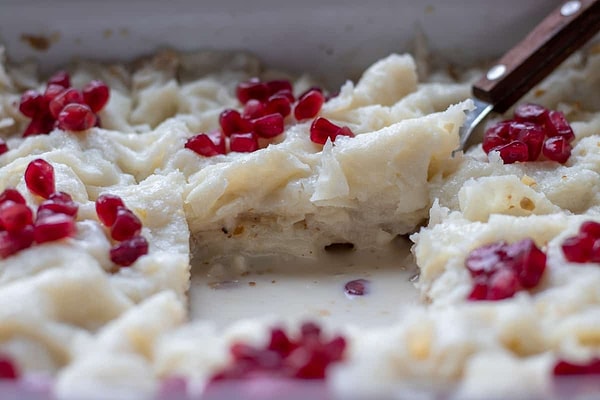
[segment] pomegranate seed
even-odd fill
[[[291,341],[283,330],[279,328],[275,328],[271,330],[270,339],[267,349],[274,351],[281,355],[285,357],[298,346]]]
[[[89,106],[80,104],[67,104],[58,115],[58,125],[60,129],[74,131],[83,131],[93,127],[96,122],[96,117]]]
[[[288,99],[290,103],[290,104],[295,102],[296,99],[295,98],[291,90],[282,90],[273,94],[269,99],[270,99],[276,96],[282,96]]]
[[[277,113],[281,115],[285,118],[287,116],[291,113],[291,102],[288,97],[282,94],[276,94],[271,96],[268,101],[266,107],[266,114],[270,114]]]
[[[237,85],[236,91],[236,95],[241,104],[245,104],[251,99],[255,99],[263,102],[267,100],[270,94],[270,91],[267,85],[259,80],[258,78],[254,78],[250,80]]]
[[[247,133],[235,133],[231,134],[230,139],[230,150],[234,152],[255,152],[258,148],[258,139],[257,135],[253,132]]]
[[[43,95],[44,105],[44,112],[48,112],[49,114],[48,106],[52,100],[66,90],[62,85],[54,84],[49,84],[46,88],[46,89]]]
[[[566,119],[563,113],[559,111],[549,111],[546,116],[545,120],[545,124],[548,136],[551,137],[559,136],[564,138],[569,144],[575,137],[574,133],[570,125]]]
[[[42,134],[48,134],[53,130],[55,121],[49,114],[42,114],[44,115],[34,117],[30,122],[24,132],[23,137]]]
[[[320,87],[316,86],[312,86],[299,95],[298,98],[299,99],[303,97],[307,94],[312,91],[316,91],[320,93],[323,93],[323,91]]]
[[[50,195],[55,192],[54,168],[49,163],[42,159],[35,159],[28,164],[24,176],[27,188],[33,193],[45,199],[49,198]]]
[[[594,358],[589,362],[585,364],[577,364],[569,362],[562,360],[557,362],[554,367],[553,370],[554,375],[560,376],[579,375],[595,375],[600,374],[600,358]]]
[[[53,84],[62,86],[64,88],[68,88],[71,86],[70,79],[70,75],[65,71],[58,71],[58,72],[51,76],[47,82],[48,86]]]
[[[242,117],[246,119],[253,119],[261,117],[265,115],[266,107],[264,103],[258,100],[254,99],[250,99],[245,105],[243,110]]]
[[[7,201],[11,201],[15,203],[22,204],[26,204],[26,202],[25,198],[21,195],[19,191],[13,188],[7,188],[1,193],[0,194],[0,205],[5,202]]]
[[[325,348],[328,354],[329,360],[338,360],[342,359],[344,351],[347,345],[347,342],[345,338],[341,336],[335,336],[330,342],[325,345]]]
[[[516,121],[523,122],[531,122],[537,124],[543,124],[548,113],[547,109],[541,105],[529,103],[524,103],[517,106],[514,112],[514,116]]]
[[[110,249],[110,258],[112,262],[120,266],[130,266],[140,257],[148,253],[148,244],[145,238],[141,236],[134,236],[121,242]]]
[[[74,202],[69,194],[62,192],[57,192],[50,195],[48,199],[42,202],[38,208],[38,213],[42,210],[49,210],[55,213],[60,213],[75,217],[78,211],[78,205]]]
[[[503,269],[495,272],[489,279],[487,295],[487,300],[500,300],[512,297],[520,288],[519,282],[515,273],[515,272],[509,269]]]
[[[368,293],[368,289],[369,281],[364,279],[356,279],[358,280],[353,280],[346,283],[344,288],[346,293],[349,295],[357,296],[361,296]]]
[[[544,143],[542,151],[544,156],[548,159],[563,164],[567,161],[571,154],[572,147],[564,136],[555,136],[547,139]]]
[[[6,258],[18,252],[31,246],[34,240],[34,227],[30,225],[17,232],[0,231],[0,258]]]
[[[19,111],[24,115],[28,117],[32,118],[43,113],[45,105],[43,95],[37,91],[33,90],[27,90],[21,97],[19,107]]]
[[[310,138],[314,143],[321,144],[326,144],[327,139],[331,139],[333,143],[337,137],[337,136],[341,135],[353,137],[354,135],[349,128],[345,127],[339,127],[323,117],[319,117],[312,122],[310,129]]]
[[[283,91],[287,91],[291,93],[293,89],[291,82],[287,80],[273,80],[266,82],[267,87],[270,95]]]
[[[486,131],[484,135],[482,147],[485,152],[488,153],[495,148],[509,143],[510,139],[509,133],[510,129],[511,123],[510,121],[502,121],[504,122],[497,123],[489,127]]]
[[[295,370],[293,377],[301,379],[325,379],[325,370],[329,363],[327,356],[320,351],[309,351],[303,348],[298,348],[289,356],[289,362]]]
[[[543,143],[545,138],[545,134],[543,130],[540,126],[525,122],[523,123],[516,122],[511,124],[509,130],[509,135],[517,140],[526,144],[528,149],[528,161],[535,161],[539,156],[541,152]]]
[[[315,90],[310,90],[300,98],[294,109],[294,115],[297,120],[301,120],[315,117],[319,112],[324,102],[324,98],[323,94],[319,91]]]
[[[70,88],[63,91],[51,100],[48,107],[51,115],[56,119],[67,104],[83,104],[83,96],[81,92],[73,88]]]
[[[565,239],[561,246],[566,259],[571,262],[582,263],[588,262],[590,259],[595,240],[591,237],[586,235],[576,236]]]
[[[186,142],[185,147],[203,156],[209,157],[226,153],[225,138],[224,134],[218,131],[207,134],[200,134],[189,138]]]
[[[509,245],[502,241],[483,246],[473,250],[466,258],[465,265],[473,279],[473,288],[468,297],[469,300],[498,300],[511,297],[520,289],[530,289],[538,285],[546,268],[546,256],[535,244],[532,239],[524,239]]]
[[[9,358],[5,356],[0,356],[0,380],[16,380],[20,378],[20,373],[14,362]]]
[[[585,234],[590,236],[596,239],[600,238],[600,223],[593,221],[586,221],[581,224],[579,231],[583,234]]]
[[[59,213],[51,213],[47,211],[43,213],[38,213],[38,215],[34,225],[34,239],[36,243],[42,243],[59,240],[73,235],[76,230],[75,221],[73,217]]]
[[[529,150],[526,144],[520,141],[515,140],[503,146],[498,147],[492,150],[498,151],[501,157],[505,164],[511,164],[517,162],[523,162],[529,160]]]
[[[5,153],[9,151],[8,146],[4,140],[0,138],[0,155],[4,154]]]
[[[114,240],[121,241],[133,238],[141,232],[142,224],[139,218],[130,210],[124,207],[118,207],[116,217],[111,227],[111,236]]]
[[[94,80],[85,85],[82,90],[84,101],[90,108],[95,114],[104,108],[108,101],[110,96],[110,90],[108,86],[103,82],[99,80]]]
[[[13,202],[11,200],[0,203],[0,227],[9,232],[16,232],[20,231],[33,223],[33,213],[27,205]]]
[[[302,339],[305,341],[319,338],[319,337],[321,333],[321,329],[316,323],[312,322],[306,322],[301,325],[300,330]]]
[[[251,122],[243,118],[238,111],[231,109],[226,109],[220,114],[219,121],[222,130],[225,135],[229,136],[234,133],[244,133],[251,132],[253,129]]]
[[[117,212],[119,208],[125,208],[125,204],[121,198],[115,195],[109,194],[101,194],[95,202],[95,206],[96,212],[102,224],[110,228],[114,223],[117,217]]]
[[[253,120],[254,128],[254,132],[259,136],[265,138],[271,138],[279,135],[283,133],[284,129],[284,123],[282,115],[277,113],[273,113]]]

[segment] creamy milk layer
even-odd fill
[[[58,399],[113,395],[145,398],[158,391],[161,379],[181,375],[190,381],[190,393],[201,390],[211,375],[231,361],[228,348],[235,341],[264,345],[272,326],[283,326],[293,333],[306,317],[320,320],[327,336],[342,332],[349,342],[344,361],[330,369],[327,384],[339,397],[385,395],[394,391],[430,387],[432,381],[456,391],[457,398],[546,395],[553,387],[552,367],[562,358],[583,363],[600,356],[600,269],[596,263],[567,263],[560,246],[585,221],[598,220],[600,117],[598,107],[600,51],[593,47],[573,57],[527,98],[565,112],[576,134],[574,153],[565,165],[549,162],[504,164],[495,152],[486,156],[479,146],[452,157],[468,109],[469,83],[457,82],[444,72],[418,79],[414,60],[408,55],[392,55],[373,64],[357,83],[347,82],[319,114],[357,134],[318,146],[309,140],[310,122],[286,120],[285,132],[256,152],[202,157],[183,147],[188,137],[217,128],[223,108],[242,108],[235,96],[235,84],[253,77],[292,79],[297,95],[315,83],[307,76],[295,77],[266,69],[249,54],[163,52],[129,66],[81,62],[70,67],[75,87],[93,79],[103,79],[111,88],[111,100],[101,113],[102,127],[75,134],[56,129],[48,135],[21,138],[27,119],[17,111],[22,91],[44,86],[33,65],[0,64],[0,134],[11,150],[0,156],[0,189],[16,186],[34,209],[41,200],[28,193],[22,176],[29,161],[41,157],[55,166],[57,189],[70,193],[80,205],[76,237],[33,247],[0,261],[0,304],[7,304],[0,316],[0,351],[11,356],[25,372],[47,373],[54,378]],[[538,288],[498,302],[465,300],[473,284],[464,262],[471,250],[501,239],[510,242],[529,237],[548,254],[547,269]],[[94,201],[105,192],[119,194],[142,221],[151,250],[130,267],[114,271],[107,255],[110,242],[94,211]],[[344,292],[344,283],[361,278],[371,280],[368,295],[350,298]],[[350,252],[333,253],[324,250],[333,243],[354,247]],[[412,253],[408,254],[409,243],[396,237],[412,232]]]

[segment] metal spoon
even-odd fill
[[[529,33],[527,37],[501,57],[472,88],[475,109],[469,112],[465,123],[460,130],[460,149],[464,149],[473,130],[492,110],[501,113],[506,111],[534,86],[550,73],[571,54],[596,34],[600,29],[600,0],[571,0],[564,3],[549,15]]]

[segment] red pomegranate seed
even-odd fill
[[[11,200],[0,203],[0,227],[9,232],[16,232],[20,231],[33,223],[33,213],[29,207],[25,204],[16,203]]]
[[[567,361],[561,360],[556,363],[553,369],[554,375],[559,376],[582,375],[595,375],[600,374],[600,358],[594,358],[588,362],[589,363],[581,364],[572,363]]]
[[[6,258],[18,252],[31,246],[34,240],[34,227],[30,225],[17,232],[0,231],[0,258]]]
[[[275,94],[269,98],[266,107],[266,114],[278,113],[284,117],[288,116],[291,112],[291,102],[288,97],[283,94]]]
[[[0,138],[0,155],[4,154],[5,153],[9,151],[8,146],[4,140]]]
[[[70,75],[65,71],[58,71],[48,79],[47,84],[49,85],[53,84],[62,86],[64,88],[68,88],[71,86],[70,79]]]
[[[329,361],[326,355],[319,351],[309,351],[303,348],[297,348],[289,357],[288,362],[292,367],[295,372],[293,376],[294,378],[303,379],[324,379],[326,367],[329,365]]]
[[[312,122],[310,129],[310,138],[314,143],[321,144],[326,144],[327,139],[331,139],[332,143],[340,135],[353,137],[354,135],[349,128],[345,127],[339,127],[323,117],[319,117]]]
[[[522,122],[530,122],[538,124],[543,124],[548,113],[547,109],[541,105],[529,103],[524,103],[517,106],[514,113],[515,120]]]
[[[49,84],[46,88],[46,89],[43,95],[44,104],[43,107],[44,107],[43,111],[49,113],[48,107],[51,101],[59,95],[66,90],[66,88],[60,85],[56,84]]]
[[[19,191],[13,188],[7,188],[1,193],[0,194],[0,204],[4,203],[6,201],[11,201],[20,204],[26,204],[26,202],[25,198],[21,195]]]
[[[361,296],[368,293],[368,289],[369,281],[365,279],[356,279],[358,280],[353,280],[346,283],[344,288],[346,293],[349,295],[357,296]]]
[[[90,108],[94,113],[96,113],[103,109],[109,100],[110,94],[110,90],[108,86],[103,82],[99,80],[94,80],[85,85],[82,90],[84,101]]]
[[[89,106],[80,104],[67,104],[58,115],[58,127],[63,130],[78,131],[83,131],[93,127],[96,122],[96,117]]]
[[[511,164],[517,162],[521,162],[528,161],[529,157],[529,151],[528,146],[524,143],[520,141],[515,140],[503,146],[495,148],[494,150],[499,152],[501,157],[505,164]]]
[[[278,328],[271,329],[270,340],[267,349],[274,351],[281,355],[282,357],[286,357],[298,346],[293,343],[282,329]]]
[[[564,164],[569,158],[571,154],[572,147],[568,141],[564,136],[555,136],[547,139],[544,143],[542,151],[544,156],[548,159],[554,161]]]
[[[316,323],[312,322],[305,322],[300,326],[300,331],[302,339],[304,342],[312,340],[317,339],[320,337],[321,332],[321,328]]]
[[[528,149],[528,161],[536,161],[541,152],[543,143],[545,138],[545,134],[541,126],[526,122],[515,122],[510,125],[509,131],[509,135],[517,140],[526,144]]]
[[[546,115],[545,121],[545,125],[548,137],[553,137],[558,136],[563,137],[566,141],[570,143],[575,137],[574,133],[571,127],[563,113],[559,111],[549,111]]]
[[[120,266],[124,266],[124,267],[132,265],[138,258],[148,253],[148,244],[145,238],[141,236],[134,236],[117,244],[110,249],[110,258],[112,262]]]
[[[63,91],[51,100],[49,104],[49,109],[50,113],[54,118],[58,118],[59,115],[66,105],[71,104],[83,104],[83,96],[81,92],[73,88],[70,88]]]
[[[596,239],[600,238],[600,223],[593,221],[586,221],[581,224],[579,231],[583,234],[585,234],[590,236]]]
[[[258,150],[258,137],[253,131],[248,133],[235,133],[231,134],[230,139],[230,150],[234,152],[253,152]]]
[[[287,80],[272,80],[266,82],[267,87],[270,95],[283,91],[287,91],[291,93],[293,89],[291,82]]]
[[[32,118],[43,113],[45,106],[44,99],[43,95],[39,92],[35,90],[27,90],[21,97],[19,107],[19,111],[24,115],[28,117]]]
[[[315,117],[319,112],[324,102],[324,98],[323,94],[319,91],[315,90],[309,90],[308,92],[299,98],[298,102],[295,106],[294,111],[294,115],[297,120],[301,120]]]
[[[259,136],[265,138],[272,138],[279,135],[283,133],[284,129],[284,123],[282,115],[277,113],[273,113],[253,120],[254,132]]]
[[[42,159],[35,159],[28,164],[24,176],[27,188],[33,193],[45,199],[49,198],[50,195],[55,192],[54,168],[49,163]]]
[[[561,247],[566,259],[571,262],[580,263],[584,263],[590,261],[595,239],[589,236],[585,235],[577,236],[568,238],[563,242]]]
[[[220,115],[219,119],[219,123],[223,132],[227,137],[234,133],[244,133],[251,132],[253,129],[251,122],[247,120],[242,118],[241,114],[237,111],[232,109],[225,109]]]
[[[200,134],[189,138],[186,142],[185,147],[200,155],[208,157],[214,156],[226,153],[225,138],[224,134],[218,131],[207,134]]]
[[[62,192],[57,192],[50,195],[48,199],[42,202],[38,208],[38,213],[42,210],[49,210],[55,213],[60,213],[75,217],[78,211],[78,204],[74,202],[69,194]]]
[[[469,300],[498,300],[511,297],[520,289],[530,289],[538,285],[546,268],[546,256],[535,244],[531,239],[527,238],[511,244],[502,241],[483,246],[473,250],[466,258],[465,265],[473,279],[473,288],[468,297]]]
[[[26,137],[34,135],[45,134],[50,133],[54,128],[55,121],[50,114],[44,114],[43,115],[34,117],[30,122],[24,132],[22,137]]]
[[[258,100],[254,99],[250,99],[245,105],[242,113],[242,117],[246,119],[253,119],[261,117],[265,115],[266,105],[262,102]]]
[[[110,194],[101,194],[95,202],[95,206],[96,212],[102,224],[110,228],[114,223],[117,216],[117,212],[119,208],[125,208],[125,205],[122,199],[118,196]]]
[[[320,93],[323,93],[323,89],[317,86],[313,86],[311,87],[310,87],[299,95],[298,98],[299,99],[303,97],[307,94],[312,91],[316,91]]]
[[[261,102],[266,101],[270,94],[270,91],[266,83],[262,82],[256,78],[251,79],[251,80],[238,84],[236,91],[236,95],[241,104],[245,104],[251,99],[255,99],[261,101]]]
[[[20,378],[20,373],[14,362],[7,356],[1,355],[0,358],[0,380],[16,380]]]
[[[509,269],[503,269],[495,272],[489,279],[487,295],[487,300],[500,300],[512,297],[521,288],[515,272]]]
[[[282,90],[273,94],[270,98],[270,99],[276,96],[282,96],[289,100],[290,104],[294,103],[296,99],[295,98],[291,90]]]
[[[140,234],[142,226],[140,219],[130,210],[128,208],[118,207],[115,220],[111,227],[111,236],[114,240],[123,241]]]
[[[488,153],[493,149],[503,145],[508,144],[511,140],[509,134],[511,123],[510,121],[504,121],[495,124],[489,127],[485,132],[482,145],[483,150]]]
[[[45,212],[43,213],[38,213],[34,226],[34,239],[36,243],[43,243],[51,241],[54,241],[73,236],[76,230],[76,227],[74,218],[65,214]]]

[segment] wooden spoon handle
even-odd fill
[[[473,87],[473,94],[478,98],[492,104],[496,112],[504,112],[551,72],[572,53],[593,37],[600,28],[600,0],[571,0],[564,3],[543,20],[528,36],[504,55]]]

